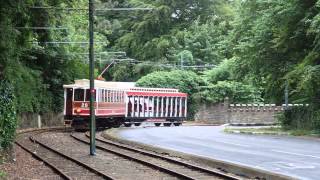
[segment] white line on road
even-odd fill
[[[315,158],[320,159],[320,157],[318,156],[309,155],[297,153],[284,151],[279,150],[275,150],[273,149],[270,151],[277,152],[287,154],[301,156]]]
[[[245,147],[251,147],[249,145],[239,144],[237,143],[225,142],[214,140],[215,141],[219,143],[232,145],[236,146]]]

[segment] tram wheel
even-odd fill
[[[131,127],[133,125],[130,123],[125,123],[124,126],[127,127]]]
[[[134,123],[135,126],[140,126],[142,124],[140,123]]]
[[[155,126],[159,127],[161,124],[162,123],[154,123]]]
[[[114,128],[118,128],[122,125],[120,123],[116,123],[111,126]]]
[[[164,123],[163,125],[167,127],[171,126],[172,123]]]
[[[173,123],[175,127],[176,126],[180,126],[182,124],[180,123]]]

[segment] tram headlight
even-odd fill
[[[79,108],[77,108],[76,111],[76,113],[81,113],[82,110]]]

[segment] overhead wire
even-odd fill
[[[70,11],[85,11],[85,13],[88,13],[89,9],[87,8],[61,8],[50,6],[33,6],[29,8],[32,9],[48,9],[53,10]],[[98,12],[111,11],[129,11],[140,10],[149,11],[155,9],[153,8],[106,8],[102,9],[95,9],[94,11]]]
[[[68,30],[68,28],[64,27],[14,27],[17,29],[26,29],[41,30]]]
[[[188,66],[186,65],[180,66],[176,64],[165,64],[161,63],[159,64],[155,64],[155,62],[147,61],[141,61],[130,58],[124,58],[120,59],[110,58],[116,63],[125,62],[134,65],[144,65],[155,66],[171,68],[179,68],[177,67],[184,68],[206,68],[215,67],[216,65],[209,64],[201,65],[192,65]],[[54,10],[73,11],[78,11],[76,12],[82,11],[86,11],[87,14],[88,12],[89,8],[61,8],[50,6],[33,6],[29,8],[32,9],[50,9]],[[106,8],[102,9],[95,9],[96,12],[113,11],[126,11],[143,10],[147,10],[149,11],[155,9],[153,8]],[[37,43],[37,44],[41,43],[48,44],[89,44],[89,42],[85,42],[65,41],[52,41],[50,42],[31,42],[33,43]],[[100,55],[100,60],[99,61],[100,63],[106,61],[111,61],[110,59],[108,60],[102,60]],[[104,43],[106,42],[102,42],[96,41],[93,43]],[[33,27],[36,29],[40,29],[41,27]],[[88,55],[88,53],[84,53],[84,55]],[[98,53],[99,55],[104,54],[102,53]],[[49,30],[50,27],[47,27]],[[46,27],[42,27],[45,29]],[[108,52],[105,53],[108,54]],[[58,26],[57,29],[59,28]]]

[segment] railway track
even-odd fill
[[[161,172],[153,168],[142,165],[136,162],[129,161],[125,158],[114,156],[113,154],[106,152],[97,150],[97,156],[89,156],[88,153],[89,146],[70,137],[70,133],[60,132],[48,132],[44,131],[40,133],[33,133],[25,134],[23,139],[17,140],[17,144],[21,144],[33,154],[39,155],[38,159],[43,161],[60,175],[62,179],[142,179],[140,180],[149,179],[173,179],[179,179],[169,174]],[[77,166],[84,168],[82,169],[73,169]],[[43,148],[53,153],[44,152]],[[32,146],[39,148],[35,151]],[[45,158],[49,155],[50,159]],[[65,169],[69,166],[69,170]]]
[[[233,180],[240,179],[244,179],[230,174],[224,173],[214,169],[209,169],[195,165],[157,154],[128,146],[110,141],[105,139],[101,137],[100,138],[96,137],[96,148],[105,151],[127,159],[131,161],[134,161],[153,168],[181,179],[229,179]],[[70,134],[73,138],[86,144],[89,144],[89,134],[79,133]]]
[[[102,173],[95,169],[88,166],[82,162],[76,159],[62,153],[38,141],[36,137],[44,133],[52,131],[58,132],[64,130],[63,128],[54,128],[52,129],[38,130],[30,131],[19,133],[15,143],[23,149],[28,152],[34,157],[39,160],[43,162],[52,169],[63,179],[115,179],[103,173]]]
[[[38,130],[19,133],[15,143],[28,152],[37,159],[43,162],[60,176],[60,179],[241,179],[238,177],[211,169],[208,169],[180,161],[164,156],[106,140],[101,137],[97,138],[97,157],[90,157],[87,153],[89,139],[87,135],[83,133],[65,133],[65,129],[53,128],[55,129]],[[122,170],[116,169],[122,166]]]

